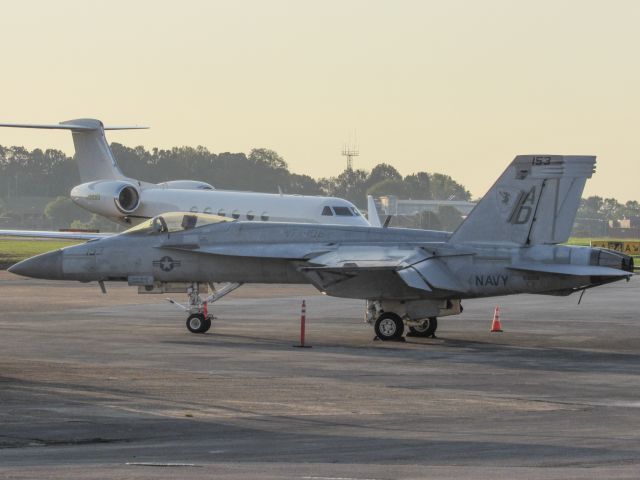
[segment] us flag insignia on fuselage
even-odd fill
[[[152,262],[154,267],[159,267],[163,271],[167,272],[171,271],[175,267],[181,266],[181,261],[177,260],[173,260],[170,256],[163,256],[160,260],[156,260]]]

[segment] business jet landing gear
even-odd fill
[[[435,333],[438,326],[438,322],[437,317],[429,317],[418,324],[414,326],[409,326],[409,332],[407,336],[419,337],[432,338],[436,338]]]
[[[220,289],[216,289],[212,283],[209,283],[212,293],[204,300],[200,297],[198,282],[193,282],[187,290],[188,294],[188,304],[185,306],[171,299],[166,299],[171,303],[189,313],[186,323],[187,329],[192,333],[205,333],[210,329],[212,321],[215,317],[208,312],[208,305],[220,299],[233,291],[242,285],[242,283],[225,283]]]

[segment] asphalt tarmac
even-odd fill
[[[363,479],[430,478],[509,479],[640,478],[640,281],[623,282],[587,291],[579,307],[576,297],[519,296],[467,301],[463,315],[441,319],[436,339],[409,339],[404,343],[374,342],[372,328],[362,323],[362,302],[324,297],[310,287],[244,286],[215,305],[216,322],[208,334],[194,335],[185,330],[183,314],[156,295],[137,295],[132,287],[108,284],[109,295],[102,295],[97,285],[29,280],[0,271],[0,478],[82,478]],[[301,299],[307,299],[308,349],[297,348]],[[503,334],[488,333],[495,304],[502,308]]]

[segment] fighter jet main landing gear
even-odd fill
[[[409,332],[407,336],[419,337],[430,338],[436,338],[435,333],[438,326],[438,322],[437,317],[429,317],[418,324],[414,326],[409,326]]]
[[[374,325],[374,328],[377,338],[384,341],[397,341],[402,339],[405,328],[405,321],[398,315],[392,312],[384,312],[379,316]],[[437,329],[437,317],[430,317],[420,322],[411,322],[407,336],[429,338],[436,338],[435,333]]]
[[[463,309],[459,299],[437,300],[432,300],[403,301],[381,300],[367,300],[365,308],[365,323],[373,325],[377,340],[392,341],[404,340],[403,335],[406,326],[409,330],[407,336],[429,338],[436,338],[435,334],[438,327],[438,317],[460,314]]]
[[[374,325],[374,328],[377,338],[384,341],[398,341],[403,337],[404,329],[404,322],[400,316],[392,312],[384,312],[379,316]]]

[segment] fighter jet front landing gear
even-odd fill
[[[211,325],[211,317],[206,317],[201,313],[197,313],[189,316],[186,322],[186,326],[191,333],[206,333],[210,329]]]
[[[391,312],[385,312],[379,316],[375,323],[374,328],[377,338],[384,341],[398,341],[403,337],[404,329],[404,322],[400,316]]]
[[[203,300],[200,295],[199,286],[198,282],[193,282],[187,290],[188,296],[188,305],[183,305],[171,299],[166,299],[171,303],[184,311],[189,313],[186,323],[187,329],[192,333],[206,333],[211,327],[212,321],[214,318],[208,311],[208,305],[218,300],[242,285],[241,283],[228,283],[223,285],[221,289],[216,289],[212,283],[208,283],[213,293]]]
[[[432,338],[436,338],[435,333],[437,329],[438,325],[437,317],[429,317],[424,320],[418,325],[410,326],[408,336],[419,337]]]

